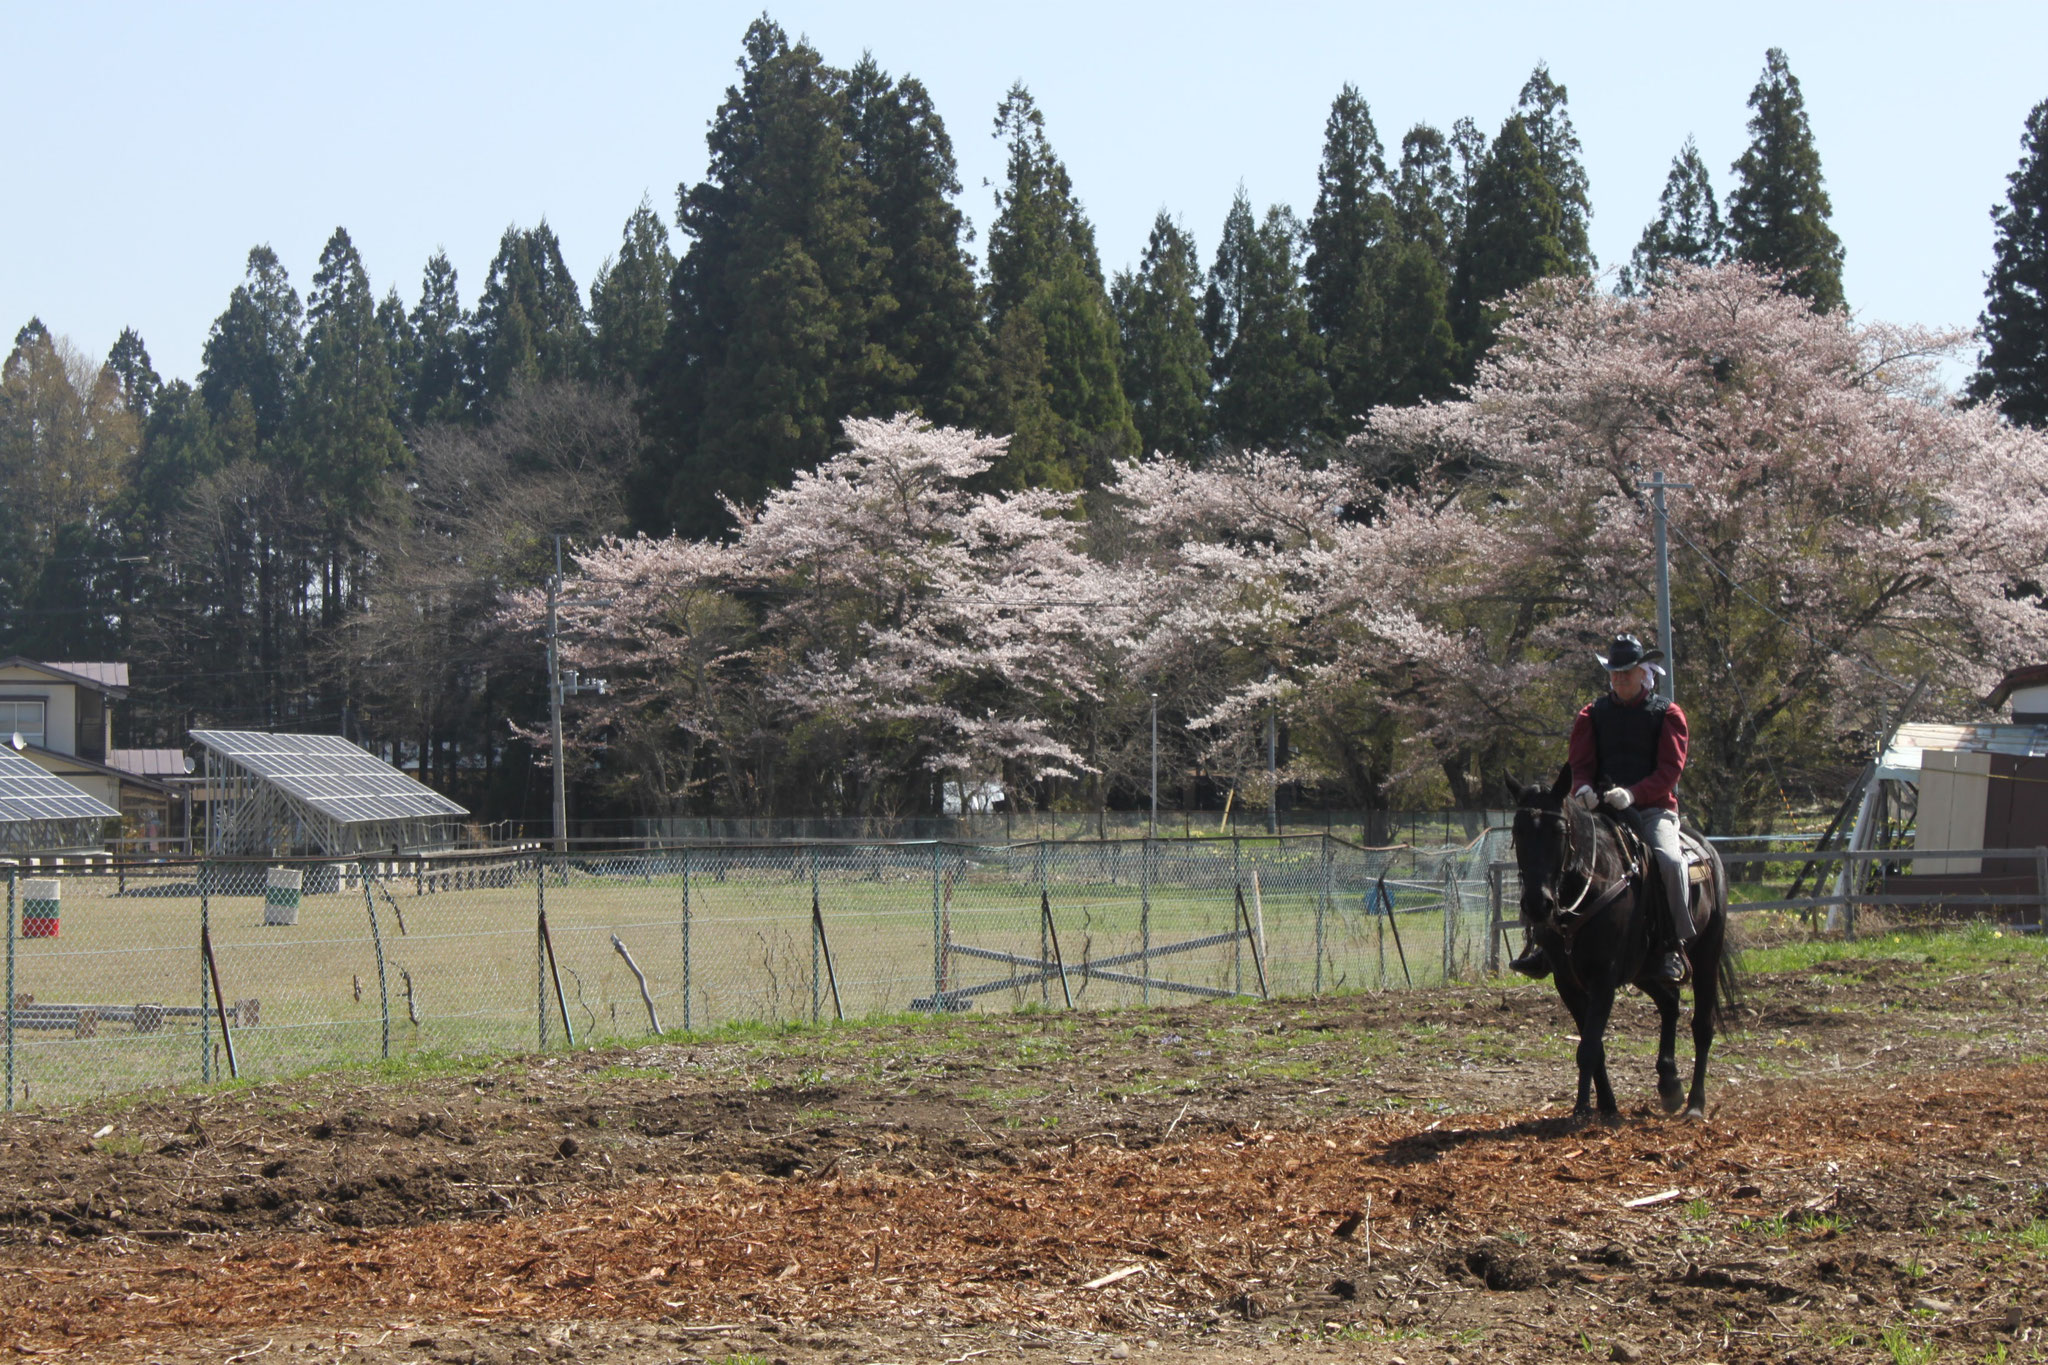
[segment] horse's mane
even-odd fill
[[[1600,822],[1590,813],[1581,809],[1552,790],[1538,784],[1525,787],[1520,794],[1517,823],[1521,824],[1526,816],[1532,825],[1537,817],[1555,815],[1561,820],[1565,834],[1564,847],[1567,869],[1589,874],[1597,864]]]

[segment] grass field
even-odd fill
[[[870,1017],[929,1007],[935,991],[954,1009],[1064,1008],[1061,982],[1027,964],[1052,960],[1039,907],[1043,887],[1076,1008],[1192,1000],[1194,992],[1258,993],[1258,965],[1239,926],[1236,885],[1251,878],[1244,860],[1116,853],[1099,847],[1048,866],[994,864],[931,849],[748,850],[714,857],[590,860],[519,871],[513,884],[442,889],[407,876],[364,884],[352,876],[301,897],[295,926],[266,925],[260,866],[224,870],[203,903],[241,1075],[266,1077],[414,1053],[461,1054],[561,1046],[564,1011],[578,1043],[641,1037],[653,1031],[647,1001],[613,938],[632,953],[663,1031],[701,1031],[734,1022]],[[34,1105],[227,1076],[229,1060],[198,948],[202,901],[190,868],[159,881],[66,875],[60,936],[12,941],[12,992],[36,1007],[96,1007],[110,1013],[85,1027],[15,1028],[9,1055],[15,1100]],[[1274,995],[1435,984],[1484,960],[1485,888],[1465,887],[1448,946],[1441,883],[1408,877],[1387,888],[1399,919],[1365,913],[1375,868],[1287,856],[1279,847],[1254,851],[1268,988]],[[174,1007],[158,1028],[140,1032],[121,1012],[142,1004]],[[558,999],[536,929],[544,905],[562,990]],[[814,888],[825,937],[812,932]]]

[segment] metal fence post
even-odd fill
[[[546,854],[535,852],[537,904],[536,972],[538,1039],[538,1049],[545,1052],[549,1046],[546,946],[539,929],[545,922]]]
[[[821,1021],[821,941],[822,927],[819,904],[819,873],[817,847],[813,846],[808,850],[809,856],[813,897],[813,915],[811,993],[811,1020],[814,1024]]]
[[[944,1009],[943,991],[944,987],[941,864],[941,846],[935,840],[932,845],[932,898],[933,1002],[935,1008]]]
[[[364,882],[365,901],[377,967],[380,1001],[381,1040],[380,1053],[383,1059],[388,1060],[390,1056],[390,1012],[387,973],[380,927],[370,884],[367,877]]]
[[[1456,978],[1456,941],[1459,913],[1459,900],[1456,859],[1455,854],[1447,854],[1444,863],[1444,880],[1442,978],[1446,985]]]
[[[1322,837],[1322,875],[1318,888],[1314,934],[1315,966],[1313,977],[1313,994],[1320,996],[1323,990],[1326,943],[1326,922],[1332,870],[1329,836],[1326,832]]]
[[[1046,862],[1046,847],[1043,841],[1039,841],[1036,847],[1037,878],[1041,895],[1040,937],[1041,943],[1039,957],[1042,971],[1044,962],[1050,961],[1051,946],[1048,938],[1050,927],[1049,890]],[[1042,974],[1040,983],[1042,1003],[1049,1007],[1050,977]]]
[[[208,970],[203,947],[209,936],[210,894],[212,880],[210,863],[202,861],[199,867],[200,911],[200,937],[198,1000],[200,1028],[201,1076],[202,1083],[210,1083],[212,1077],[211,1054],[211,1025],[207,1007]]]
[[[1505,868],[1502,864],[1489,861],[1488,870],[1489,894],[1489,916],[1485,965],[1488,975],[1497,975],[1501,969],[1500,956],[1500,941],[1503,929],[1504,887]]]
[[[1150,951],[1151,947],[1150,896],[1152,864],[1154,841],[1148,837],[1142,844],[1140,882],[1141,896],[1140,919],[1141,947],[1141,1003],[1150,1004]]]
[[[690,868],[690,852],[686,848],[683,852],[681,865],[682,871],[682,1003],[683,1029],[688,1033],[692,1028],[692,1008],[691,1004],[692,972],[691,942],[692,914]]]
[[[11,865],[8,870],[6,943],[6,1107],[10,1112],[15,1106],[15,1065],[16,980],[15,961],[17,890],[18,870]]]
[[[1233,881],[1240,903],[1243,895],[1243,879],[1240,843],[1233,823],[1231,836],[1232,850]],[[1243,940],[1234,940],[1233,945],[1233,988],[1236,994],[1243,995],[1242,965],[1243,953]]]

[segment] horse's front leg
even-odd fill
[[[1599,1034],[1606,1029],[1606,1014],[1597,1028],[1593,1027],[1593,995],[1581,986],[1565,983],[1565,971],[1556,975],[1556,995],[1571,1012],[1571,1020],[1579,1031],[1579,1049],[1576,1054],[1579,1065],[1579,1100],[1571,1109],[1571,1116],[1581,1120],[1593,1113],[1593,1087],[1597,1085],[1606,1105],[1612,1105],[1606,1072],[1606,1053],[1599,1042]],[[1610,992],[1608,1010],[1615,1006]]]
[[[1615,996],[1615,987],[1604,981],[1588,988],[1579,1021],[1581,1037],[1577,1052],[1580,1075],[1580,1111],[1584,1112],[1588,1078],[1597,1096],[1598,1110],[1603,1117],[1618,1116],[1619,1112],[1606,1066],[1604,1034],[1609,1022]]]
[[[1566,972],[1559,970],[1555,977],[1557,991],[1572,1019],[1579,1038],[1584,1039],[1588,1034],[1583,1021],[1586,1005],[1585,991],[1568,981]],[[1573,1115],[1576,1119],[1592,1114],[1592,1074],[1586,1070],[1583,1061],[1583,1044],[1581,1044],[1577,1082],[1577,1095]]]
[[[1680,1082],[1675,1060],[1676,1035],[1681,1003],[1678,988],[1659,980],[1639,984],[1655,1003],[1660,1015],[1659,1049],[1656,1064],[1657,1084],[1660,1102],[1665,1113],[1675,1113],[1684,1103],[1685,1093]]]

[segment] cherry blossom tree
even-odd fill
[[[1509,300],[1498,345],[1460,401],[1379,411],[1342,459],[1314,465],[1274,451],[1218,459],[1198,469],[1165,458],[1123,463],[1084,518],[1073,494],[979,492],[1004,442],[903,417],[847,423],[847,449],[753,507],[735,508],[731,542],[609,541],[578,554],[570,662],[614,678],[616,696],[586,712],[586,737],[627,758],[651,793],[679,799],[716,777],[727,806],[892,814],[934,808],[942,780],[1079,781],[1101,810],[1113,784],[1142,788],[1149,693],[1157,693],[1166,733],[1197,737],[1176,756],[1242,775],[1260,772],[1269,715],[1293,728],[1299,758],[1281,773],[1383,793],[1404,781],[1447,784],[1456,803],[1482,804],[1500,769],[1536,772],[1560,761],[1568,716],[1600,683],[1592,652],[1618,631],[1652,629],[1654,560],[1644,483],[1655,470],[1688,489],[1672,494],[1672,577],[1678,692],[1693,721],[1689,810],[1716,831],[1767,825],[1786,774],[1847,756],[1923,676],[1959,711],[2007,667],[2048,649],[2048,438],[1950,400],[1934,368],[1961,338],[1817,315],[1749,267],[1677,268],[1641,296],[1615,299],[1582,282],[1548,281]]]
[[[1072,493],[979,493],[974,485],[1004,453],[1005,441],[902,417],[846,423],[847,449],[754,506],[730,508],[739,531],[732,541],[610,540],[574,556],[580,574],[563,607],[569,663],[613,679],[613,696],[582,710],[581,741],[629,742],[631,770],[653,791],[679,796],[704,779],[699,763],[713,763],[730,802],[748,810],[772,809],[775,787],[850,814],[892,814],[935,806],[937,782],[1082,775],[1090,765],[1062,735],[1060,721],[1097,698],[1091,671],[1072,667],[1074,653],[1115,635],[1118,617],[1082,544],[1086,528]],[[545,599],[529,592],[511,601],[507,616],[532,628]],[[772,763],[783,767],[773,784],[761,776]]]
[[[1935,364],[1967,338],[1817,315],[1750,268],[1684,268],[1640,299],[1616,299],[1583,282],[1550,282],[1522,294],[1466,401],[1378,412],[1360,450],[1411,464],[1426,451],[1424,483],[1351,543],[1377,542],[1378,553],[1334,559],[1324,613],[1380,602],[1395,608],[1353,638],[1375,650],[1396,643],[1418,672],[1416,734],[1460,742],[1473,759],[1556,756],[1572,704],[1599,683],[1590,654],[1619,628],[1646,632],[1654,619],[1652,529],[1643,483],[1655,470],[1690,489],[1670,495],[1676,683],[1693,725],[1692,812],[1712,829],[1736,831],[1768,818],[1784,765],[1876,724],[1922,675],[1959,708],[2014,663],[2043,658],[2048,622],[2037,599],[2048,549],[2048,440],[1952,402],[1936,383]],[[1389,594],[1384,573],[1405,544],[1433,565]],[[1340,677],[1364,661],[1340,653],[1331,662]],[[1555,736],[1531,754],[1528,737]]]

